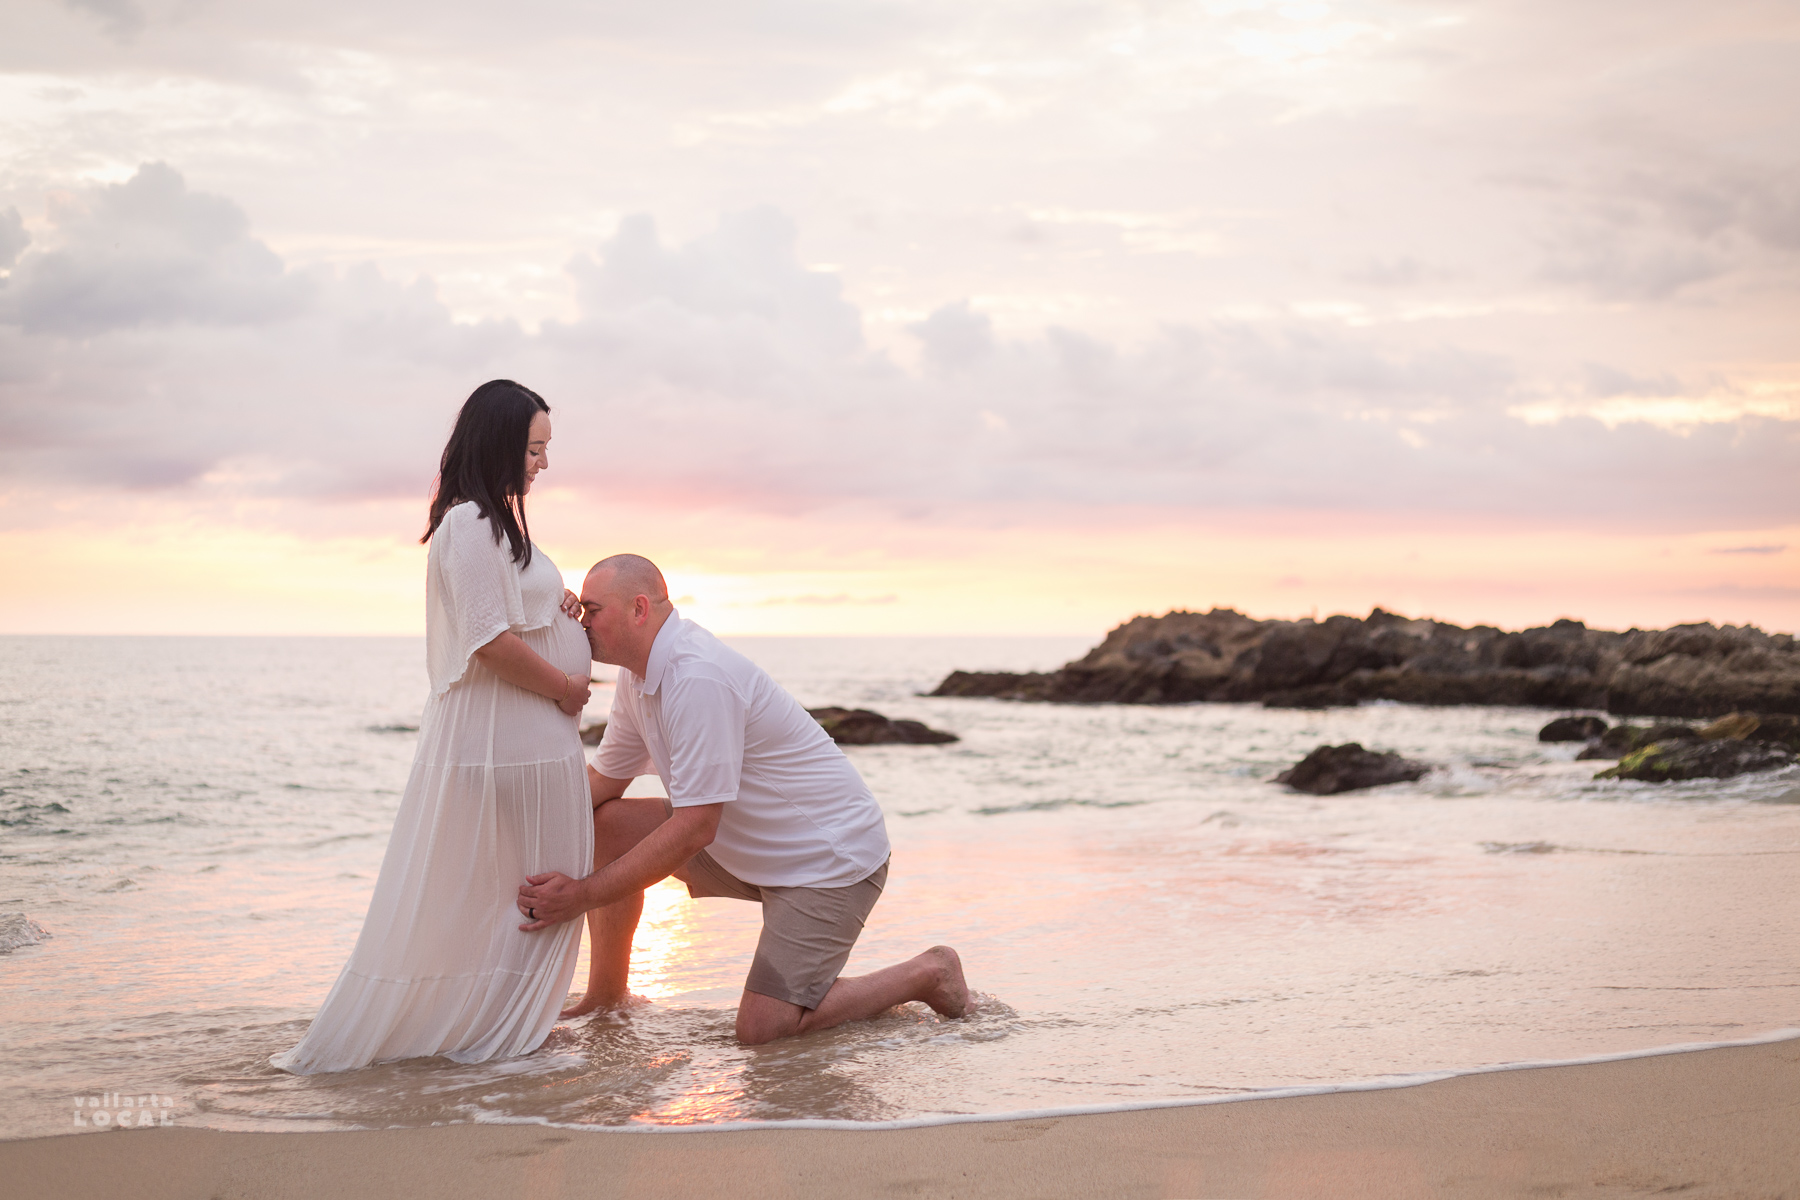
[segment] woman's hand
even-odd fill
[[[591,679],[586,675],[575,675],[561,671],[534,651],[517,635],[502,631],[492,641],[472,652],[482,665],[508,683],[552,700],[566,715],[575,716],[581,712],[590,697]]]
[[[579,620],[581,613],[581,601],[575,592],[565,588],[565,593],[560,607],[562,612],[572,619]]]
[[[577,716],[583,711],[591,695],[591,679],[586,676],[569,675],[567,679],[567,689],[558,704],[559,709],[568,715]]]

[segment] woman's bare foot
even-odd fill
[[[922,998],[933,1010],[946,1017],[961,1018],[970,1010],[970,996],[958,954],[954,949],[941,945],[929,948],[920,957],[934,959],[938,977],[932,991]]]
[[[594,994],[585,994],[573,1005],[559,1012],[559,1019],[570,1019],[586,1015],[603,1008],[617,1008],[626,1006],[632,998],[629,994],[613,998],[609,1001]]]

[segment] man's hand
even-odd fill
[[[551,872],[546,874],[530,876],[520,889],[516,907],[530,922],[519,926],[521,932],[533,932],[560,924],[580,916],[591,907],[586,901],[582,883],[559,872]]]
[[[560,607],[562,612],[573,619],[579,620],[581,613],[581,602],[578,596],[572,590],[566,589]]]
[[[522,932],[534,932],[563,923],[593,909],[614,903],[628,895],[640,892],[677,871],[694,854],[712,843],[722,817],[724,802],[678,808],[670,817],[647,827],[651,831],[622,855],[583,880],[575,880],[557,871],[528,877],[518,891],[517,908],[529,922],[519,927]],[[622,785],[626,781],[609,780],[590,769],[590,782]],[[661,805],[646,797],[629,803]]]

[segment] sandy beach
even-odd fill
[[[726,1195],[738,1200],[886,1195],[1004,1198],[1084,1196],[1182,1198],[1618,1197],[1663,1194],[1742,1199],[1800,1196],[1800,1039],[1609,1062],[1484,1073],[1410,1087],[1105,1114],[869,1131],[787,1129],[642,1133],[581,1132],[536,1126],[465,1126],[345,1133],[235,1133],[176,1128],[0,1142],[0,1167],[13,1194],[56,1197],[371,1198],[490,1196],[648,1198]]]

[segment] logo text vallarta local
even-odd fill
[[[176,1101],[172,1096],[155,1094],[130,1095],[110,1093],[93,1096],[78,1096],[74,1098],[74,1122],[75,1127],[128,1128],[171,1126],[174,1122]]]

